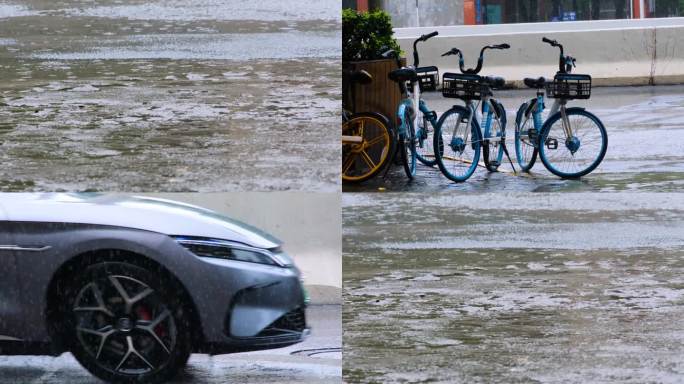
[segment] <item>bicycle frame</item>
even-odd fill
[[[553,116],[560,110],[562,124],[567,138],[573,137],[572,130],[566,111],[567,100],[563,99],[555,99],[548,116]],[[564,49],[562,45],[553,40],[548,39],[544,37],[542,41],[560,49],[559,62],[559,73],[571,73],[576,61],[573,57],[564,55]],[[544,124],[542,120],[541,115],[544,108],[544,92],[537,92],[537,100],[536,109],[534,113],[534,121],[535,129],[539,134]]]
[[[468,127],[472,126],[472,119],[474,119],[478,122],[483,140],[495,141],[499,141],[502,139],[498,137],[490,137],[493,120],[494,111],[491,107],[491,96],[483,96],[482,100],[483,104],[482,115],[482,120],[479,120],[477,116],[478,110],[480,103],[475,103],[471,100],[466,101],[466,106],[469,112]],[[466,144],[468,141],[468,135],[470,134],[470,130],[466,129],[466,136],[464,137]],[[480,121],[482,121],[484,125],[479,125]],[[454,135],[456,131],[454,130]]]
[[[428,107],[426,102],[421,98],[420,93],[419,85],[416,81],[413,86],[413,92],[407,91],[407,97],[401,101],[397,110],[397,116],[400,120],[399,134],[403,137],[407,134],[408,126],[405,120],[405,113],[407,108],[410,110],[413,117],[414,128],[419,127],[418,123],[421,116],[431,124],[435,129],[438,121],[436,113],[433,113]],[[415,113],[415,111],[419,111],[421,113]]]
[[[572,130],[566,111],[567,100],[561,99],[555,99],[552,105],[548,116],[551,117],[560,111],[563,127],[567,137],[572,137]],[[538,135],[539,134],[545,122],[542,118],[542,113],[545,108],[545,100],[543,92],[537,92],[537,100],[533,114],[533,120],[535,129]],[[542,143],[535,142],[533,145],[537,146]]]

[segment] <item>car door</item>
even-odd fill
[[[1,204],[0,207],[0,342],[12,341],[16,341],[17,324],[21,322],[20,309],[21,300],[20,293],[17,282],[16,258],[13,225],[7,220],[7,216]]]

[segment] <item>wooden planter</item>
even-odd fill
[[[388,73],[397,68],[396,60],[392,59],[383,59],[381,60],[350,62],[344,63],[343,68],[352,70],[366,70],[373,78],[373,83],[365,85],[356,83],[354,92],[352,93],[350,88],[350,95],[343,95],[347,106],[351,108],[351,93],[356,97],[356,112],[378,112],[386,116],[391,122],[396,123],[397,120],[396,115],[397,106],[401,99],[401,95],[398,84],[388,79]],[[343,90],[347,91],[346,80],[343,75]],[[404,65],[406,59],[402,59],[402,65]]]

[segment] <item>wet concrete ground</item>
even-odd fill
[[[391,191],[435,192],[440,191],[542,191],[684,191],[684,95],[684,86],[650,86],[646,87],[605,87],[592,89],[592,99],[571,101],[570,106],[584,106],[602,120],[608,132],[608,149],[602,164],[589,175],[579,180],[561,180],[546,170],[539,160],[529,174],[513,175],[509,163],[504,163],[500,168],[504,172],[490,173],[481,166],[467,182],[457,184],[446,179],[436,166],[432,168],[419,165],[416,180],[409,182],[400,166],[393,167],[385,178],[377,177],[363,184],[343,186],[343,191],[377,191],[379,187]],[[517,168],[513,138],[515,130],[515,113],[522,102],[535,96],[534,90],[509,90],[494,92],[507,110],[508,123],[507,130],[509,152]],[[463,104],[459,99],[445,99],[438,93],[427,93],[424,97],[430,107],[440,115],[454,104]],[[553,100],[547,99],[549,108]]]
[[[302,0],[266,1],[174,0],[170,1],[106,0],[86,3],[79,1],[18,0],[0,4],[0,161],[0,191],[57,190],[174,191],[278,190],[339,191],[339,148],[336,140],[341,101],[339,78],[341,50],[339,0],[310,2]]]
[[[676,383],[684,381],[684,323],[678,320],[684,316],[684,195],[667,193],[498,193],[494,194],[347,194],[343,195],[344,341],[344,382],[355,383]]]
[[[312,330],[312,336],[304,342],[290,347],[272,350],[218,356],[192,355],[186,368],[172,384],[191,383],[223,384],[228,383],[280,383],[284,384],[305,383],[325,384],[334,383],[341,383],[341,361],[342,331],[340,319],[341,309],[340,305],[310,306],[307,313]],[[82,368],[69,353],[56,358],[39,356],[0,356],[0,384],[35,384],[52,383],[91,384],[102,383]]]

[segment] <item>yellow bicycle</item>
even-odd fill
[[[370,179],[379,173],[387,164],[394,147],[395,140],[389,119],[380,113],[370,112],[355,112],[355,99],[353,94],[354,84],[368,84],[372,81],[372,77],[367,71],[345,71],[348,80],[346,86],[352,89],[351,100],[352,107],[350,111],[343,108],[342,139],[342,174],[343,182],[360,182]]]

